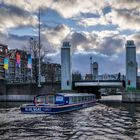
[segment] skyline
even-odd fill
[[[110,73],[117,73],[121,72],[123,75],[125,72],[125,46],[126,40],[134,40],[136,47],[137,52],[138,72],[140,72],[140,9],[140,0],[133,0],[133,2],[130,0],[100,0],[100,4],[98,0],[85,0],[81,2],[80,0],[52,0],[46,1],[40,0],[36,1],[24,0],[20,1],[12,0],[0,0],[0,43],[7,44],[10,49],[18,48],[20,49],[29,46],[29,41],[30,37],[37,38],[38,32],[38,9],[41,8],[41,42],[43,46],[48,50],[47,57],[51,58],[51,62],[60,63],[60,49],[62,46],[63,41],[69,41],[71,45],[72,49],[72,68],[75,72],[77,70],[83,74],[90,73],[90,56],[92,56],[94,61],[96,61],[99,65],[99,74]]]

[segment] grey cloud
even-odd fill
[[[80,52],[79,48],[77,47],[80,46],[80,48],[84,51],[80,53],[83,53],[85,52],[90,53],[94,52],[96,53],[105,55],[110,56],[117,55],[123,52],[124,52],[124,38],[118,35],[113,35],[101,37],[100,35],[92,34],[92,33],[87,35],[85,34],[74,32],[70,37],[70,39],[69,39],[72,45],[73,51],[76,52]]]
[[[131,23],[135,22],[140,23],[140,19],[139,15],[140,13],[137,12],[133,10],[121,9],[120,9],[116,10],[116,11],[118,15],[118,17],[122,17],[128,21],[129,22],[133,22]]]
[[[124,51],[123,45],[124,47],[124,42],[123,38],[115,37],[111,36],[109,37],[104,37],[102,42],[100,43],[98,49],[97,47],[97,51],[98,51],[103,54],[105,54],[111,56],[112,55],[122,53],[120,52]]]
[[[69,39],[68,39],[71,43],[73,50],[73,52],[77,52],[80,51],[78,47],[80,46],[81,49],[83,49],[83,51],[88,52],[93,51],[96,46],[97,42],[97,36],[93,34],[88,34],[88,35],[83,33],[73,32],[69,37]]]
[[[21,36],[10,34],[8,36],[4,34],[1,33],[0,36],[1,36],[0,40],[0,44],[1,43],[8,45],[8,48],[11,49],[16,49],[14,48],[22,49],[27,48],[25,49],[29,50],[30,45],[29,41],[31,37],[31,36],[25,35],[26,36]],[[41,38],[41,43],[43,50],[43,52],[44,50],[46,54],[49,53],[56,53],[57,51],[53,46],[52,48],[52,44],[51,44],[46,40],[45,36],[42,35]],[[37,36],[33,36],[32,35],[33,39],[38,42],[38,38]]]
[[[137,50],[137,52],[140,56],[140,33],[138,33],[133,35],[130,37],[134,40]]]
[[[112,11],[110,13],[106,14],[106,18],[111,24],[116,25],[120,28],[117,29],[122,30],[127,29],[137,31],[139,31],[140,16],[135,12],[131,10],[121,9],[112,9]]]
[[[76,46],[80,44],[88,42],[88,38],[87,40],[86,36],[84,36],[84,35],[80,33],[74,32],[71,37],[71,41],[73,44],[73,46]]]
[[[15,49],[13,48],[23,49],[21,48],[28,45],[29,36],[22,36],[22,37],[15,35],[9,34],[11,35],[7,35],[0,33],[1,39],[0,38],[0,43],[7,44],[9,49]]]
[[[109,1],[109,3],[111,3],[113,7],[120,8],[125,8],[125,7],[130,9],[131,8],[139,8],[140,6],[140,1],[138,0],[119,0],[115,1]]]
[[[5,10],[6,11],[5,14],[14,15],[18,16],[27,17],[29,14],[30,13],[26,11],[21,8],[17,7],[18,6],[10,5],[11,4],[7,5],[3,3],[2,5],[1,3],[1,10]]]
[[[53,45],[52,46],[56,49],[59,49],[62,44],[63,40],[65,40],[65,39],[70,32],[70,28],[68,26],[64,25],[59,25],[54,28],[52,28],[45,30],[44,29],[43,35],[46,36],[46,41],[47,39],[49,43]]]
[[[85,13],[89,13],[100,14],[102,13],[102,9],[108,5],[108,3],[103,0],[100,0],[100,2],[97,0],[88,0],[84,1],[78,0],[62,0],[58,1],[55,1],[52,6],[52,9],[54,9],[61,15],[65,18],[70,18],[75,17],[81,15]]]
[[[11,5],[1,4],[0,7],[1,5],[0,10],[0,32],[6,33],[8,30],[8,29],[20,27],[25,26],[34,26],[38,23],[37,22],[36,16],[31,15],[33,16],[30,15],[32,14],[26,11],[21,8]]]

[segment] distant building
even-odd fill
[[[86,74],[85,76],[85,80],[90,81],[88,80],[92,80],[92,74]]]
[[[72,81],[78,81],[82,80],[82,76],[80,72],[78,71],[74,72],[72,74]]]
[[[133,40],[128,40],[125,46],[126,46],[126,88],[136,88],[136,82],[137,70],[136,55],[136,47]]]
[[[41,67],[41,72],[42,76],[44,76],[46,80],[44,81],[51,82],[56,82],[61,81],[61,65],[60,64],[52,63],[46,63],[48,64],[44,63],[43,63]]]
[[[9,50],[8,54],[9,60],[9,67],[6,73],[6,77],[5,77],[8,81],[14,83],[12,82],[22,83],[29,82],[31,80],[31,76],[30,71],[27,67],[27,63],[28,59],[27,56],[27,52],[26,52],[22,50],[16,49],[12,49],[14,50]],[[17,53],[19,56],[20,62],[18,65],[17,62]]]
[[[96,80],[98,76],[98,63],[97,62],[93,62],[93,80]]]
[[[6,55],[8,50],[8,46],[4,44],[1,44],[0,42],[0,79],[4,79],[5,77],[4,63],[4,59]]]

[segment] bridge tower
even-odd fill
[[[72,88],[72,78],[71,63],[71,54],[70,43],[68,42],[63,42],[63,45],[61,49],[61,90],[71,90]]]
[[[128,40],[125,46],[126,46],[126,88],[136,88],[136,82],[137,70],[136,55],[136,47],[133,40]]]
[[[97,80],[98,74],[98,63],[97,62],[93,62],[93,80]]]

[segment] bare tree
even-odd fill
[[[72,73],[72,80],[74,81],[78,81],[82,80],[82,76],[80,72],[78,71],[76,71]]]
[[[38,41],[34,39],[31,37],[29,41],[29,46],[25,47],[24,45],[23,50],[24,50],[29,54],[31,54],[33,62],[32,66],[33,80],[34,78],[37,84],[38,81],[38,68],[39,54],[39,45]],[[42,46],[44,45],[40,45],[40,58],[41,64],[42,66],[42,62],[45,57],[47,52],[48,52],[45,47]]]

